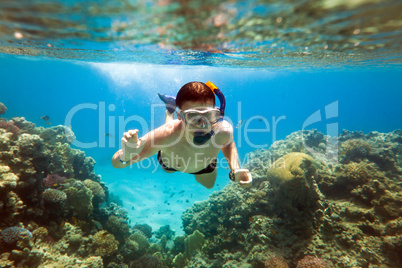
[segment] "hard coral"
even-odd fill
[[[136,224],[133,228],[133,229],[137,229],[143,232],[144,234],[147,238],[151,238],[152,236],[152,227],[150,225],[146,224]]]
[[[57,144],[58,142],[62,144],[70,144],[75,140],[75,136],[70,127],[59,125],[60,126],[49,127],[51,128],[44,129],[40,135],[40,136],[46,143]]]
[[[316,170],[313,159],[308,154],[293,152],[282,157],[275,161],[271,169],[266,173],[275,192],[276,203],[282,208],[289,213],[306,208],[312,209],[315,205],[319,195],[315,187],[314,177]]]
[[[85,179],[83,183],[85,186],[86,187],[91,190],[93,195],[93,199],[94,205],[99,204],[105,201],[105,192],[101,185],[97,182],[93,181],[89,179]]]
[[[134,241],[138,246],[138,247],[136,251],[137,254],[142,255],[146,252],[149,247],[149,242],[147,238],[141,231],[137,230],[135,230],[128,238],[129,241]]]
[[[163,267],[163,263],[158,257],[151,255],[145,255],[136,260],[131,262],[129,267],[132,268],[161,268]]]
[[[24,133],[20,135],[19,140],[18,149],[21,156],[27,157],[31,157],[36,158],[42,156],[44,145],[43,140],[37,135],[33,135],[26,133]]]
[[[8,244],[14,244],[20,239],[20,235],[25,235],[29,237],[30,238],[32,237],[32,233],[28,230],[20,227],[10,227],[5,229],[0,233],[3,238],[3,241]]]
[[[126,220],[120,217],[113,215],[111,215],[108,219],[108,220],[105,227],[108,231],[114,235],[118,241],[123,242],[125,239],[130,233],[129,226]]]
[[[46,188],[54,188],[58,186],[66,180],[66,177],[62,177],[57,174],[49,174],[48,176],[43,179],[42,185]]]
[[[54,189],[47,189],[43,192],[42,196],[46,204],[58,205],[63,206],[67,198],[67,195],[62,191]]]
[[[329,266],[326,262],[325,260],[316,257],[310,256],[306,256],[298,262],[296,268],[329,268]]]
[[[187,256],[187,257],[191,258],[195,252],[202,248],[205,242],[205,235],[200,232],[197,230],[195,230],[192,234],[186,237],[184,241],[185,245],[185,252]]]
[[[369,177],[369,171],[367,168],[367,164],[364,162],[357,163],[355,162],[351,162],[345,166],[345,173],[347,180],[351,183],[361,185],[359,184],[363,184],[367,182]]]
[[[289,267],[285,260],[282,256],[278,256],[278,255],[273,254],[268,257],[268,258],[264,263],[265,268],[287,268]]]
[[[155,237],[159,239],[164,235],[169,239],[173,238],[175,234],[175,231],[171,230],[170,225],[165,225],[161,227],[155,232]]]
[[[7,166],[4,166],[0,165],[0,190],[7,189],[15,188],[17,185],[18,180],[19,182],[19,177],[13,173],[7,172],[11,169]]]
[[[77,181],[77,188],[73,187],[68,188],[63,191],[67,194],[68,204],[69,202],[69,207],[73,213],[76,218],[82,220],[87,219],[93,212],[92,198],[93,198],[91,190],[82,185],[82,183]]]
[[[4,114],[7,110],[7,108],[4,104],[0,102],[0,115]]]
[[[36,243],[38,241],[45,243],[49,245],[53,245],[56,243],[55,239],[51,236],[49,234],[48,230],[44,227],[40,227],[36,229],[32,232],[32,233],[35,238]]]
[[[0,128],[2,128],[6,130],[6,131],[11,133],[15,136],[19,135],[20,129],[12,123],[7,121],[1,121],[0,124]]]
[[[340,154],[344,156],[344,161],[347,162],[352,161],[356,161],[364,159],[370,154],[371,148],[370,144],[368,142],[361,139],[352,139],[346,141],[341,144],[341,150]]]
[[[39,227],[32,232],[35,237],[38,238],[42,239],[46,237],[48,234],[48,230],[44,227]]]
[[[38,134],[41,132],[36,128],[35,123],[28,121],[23,117],[14,117],[9,121],[12,123],[20,129],[20,133]]]
[[[103,230],[98,232],[94,235],[94,239],[95,253],[97,255],[103,256],[107,256],[112,254],[118,249],[118,245],[119,243],[112,234],[111,234],[106,231]]]

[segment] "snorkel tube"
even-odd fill
[[[225,98],[223,94],[212,82],[208,81],[206,84],[213,92],[218,98],[220,102],[220,114],[221,118],[220,119],[222,120],[224,116],[225,107],[226,103]]]
[[[206,84],[218,98],[220,102],[220,109],[219,107],[220,113],[220,121],[222,121],[224,116],[225,107],[226,103],[225,98],[223,94],[212,82],[208,81]],[[202,145],[208,141],[215,133],[212,129],[211,131],[205,134],[201,132],[195,132],[193,142],[197,145]]]

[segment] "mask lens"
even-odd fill
[[[215,110],[210,110],[212,111],[208,111],[205,115],[206,119],[212,124],[216,123],[219,120],[220,116],[220,112]]]
[[[196,112],[186,112],[185,114],[185,118],[186,122],[190,125],[196,125],[199,120],[201,117],[200,113]]]
[[[203,117],[205,119],[203,120],[207,120],[209,124],[213,124],[217,122],[219,120],[220,116],[220,111],[216,109],[212,109],[214,110],[198,111],[187,111],[183,112],[186,123],[192,126],[196,126]]]

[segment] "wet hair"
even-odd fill
[[[198,101],[204,103],[211,101],[215,106],[215,96],[212,90],[205,84],[201,82],[190,82],[181,87],[181,88],[177,94],[176,99],[176,106],[180,108],[180,110],[185,101],[191,101],[195,102]]]

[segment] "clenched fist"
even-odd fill
[[[130,130],[126,132],[123,134],[123,138],[121,140],[122,153],[119,157],[124,161],[128,161],[133,157],[141,152],[145,143],[141,138],[138,138],[138,129],[134,129],[136,130]]]

